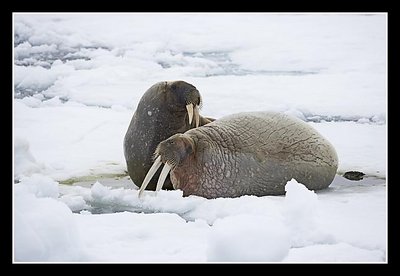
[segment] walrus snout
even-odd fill
[[[170,88],[166,90],[175,95],[173,102],[174,103],[178,103],[178,105],[175,104],[170,106],[177,106],[181,108],[185,107],[188,115],[188,121],[191,126],[194,117],[195,127],[198,127],[200,124],[200,119],[199,110],[202,106],[202,102],[200,92],[196,88],[196,87],[184,81],[175,81],[171,82],[166,82],[167,86]]]
[[[155,160],[152,166],[149,170],[139,190],[138,196],[140,197],[150,181],[161,165],[161,164],[165,164],[160,174],[155,191],[159,191],[162,187],[169,172],[186,160],[187,157],[194,152],[194,141],[188,136],[184,134],[175,134],[169,138],[159,143],[155,151]]]
[[[191,104],[197,105],[201,107],[202,103],[201,97],[200,93],[195,86],[184,81],[180,80],[175,80],[177,81],[168,81],[167,80],[166,85],[170,88],[167,90],[181,98],[176,101],[178,103],[184,104],[188,104],[193,103]]]
[[[138,197],[140,197],[154,175],[162,164],[161,157],[162,156],[158,156],[149,170],[139,190]],[[166,162],[162,170],[156,186],[156,192],[160,190],[171,168]]]
[[[186,108],[188,113],[189,119],[189,124],[192,124],[193,117],[194,117],[195,125],[196,129],[198,127],[200,123],[200,119],[199,110],[201,107],[202,101],[201,103],[201,98],[200,94],[197,89],[193,90],[192,90],[184,96],[186,96]]]

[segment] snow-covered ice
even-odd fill
[[[13,194],[14,262],[327,262],[387,262],[387,14],[324,14],[208,13],[37,14],[15,13],[13,17],[14,26],[13,107],[14,175]],[[203,97],[202,115],[218,118],[233,113],[248,111],[272,110],[287,113],[306,121],[332,142],[339,156],[339,174],[352,170],[364,172],[368,177],[360,181],[349,181],[338,175],[331,187],[323,191],[313,192],[294,180],[287,182],[285,196],[222,198],[211,200],[193,196],[183,198],[181,191],[161,191],[156,195],[146,191],[142,199],[138,199],[136,187],[124,177],[126,168],[122,147],[123,138],[140,96],[157,81],[182,79],[196,86]],[[90,185],[63,185],[74,180],[85,180]],[[106,182],[117,176],[124,181]]]
[[[14,245],[15,261],[65,261],[78,260],[82,257],[79,249],[81,243],[77,225],[70,209],[64,204],[57,199],[58,195],[58,183],[46,176],[34,174],[30,177],[21,179],[20,183],[14,187]]]
[[[217,220],[214,225],[207,241],[208,246],[207,253],[207,260],[218,262],[256,262],[281,261],[288,253],[291,245],[289,233],[281,221],[273,217],[262,215],[241,215],[232,215],[222,219]]]

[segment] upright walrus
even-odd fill
[[[158,144],[162,141],[177,133],[183,133],[191,128],[201,126],[214,120],[210,118],[205,118],[199,115],[199,108],[202,104],[201,95],[195,86],[183,81],[165,81],[154,84],[146,91],[139,102],[124,138],[124,153],[127,165],[128,172],[131,180],[139,187],[153,162],[153,154]],[[164,188],[169,189],[173,189],[172,185],[168,177],[166,181]],[[150,182],[147,188],[155,190],[156,182]]]
[[[337,153],[331,143],[309,125],[301,120],[282,113],[268,112],[252,112],[231,115],[217,120],[204,126],[190,130],[182,134],[177,134],[160,143],[155,152],[156,159],[141,187],[139,193],[139,197],[147,184],[161,164],[165,164],[158,181],[156,191],[160,189],[169,171],[174,189],[182,189],[184,196],[195,195],[207,198],[228,197],[238,197],[244,195],[254,195],[259,196],[284,194],[287,181],[293,178],[305,185],[308,189],[315,190],[327,188],[333,180],[337,171],[338,163]]]

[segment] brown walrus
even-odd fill
[[[182,134],[176,134],[160,143],[155,152],[156,159],[144,181],[139,191],[140,196],[147,184],[161,164],[165,164],[158,181],[156,191],[160,190],[166,177],[170,171],[173,188],[182,190],[184,196],[195,195],[207,198],[228,197],[238,197],[244,195],[254,195],[259,196],[284,194],[286,182],[293,178],[305,185],[308,189],[315,190],[327,188],[334,179],[338,166],[338,158],[335,150],[331,143],[322,136],[312,127],[299,119],[285,114],[273,112],[251,112],[230,115],[198,128],[192,129]]]
[[[199,108],[202,104],[201,95],[195,86],[183,81],[164,81],[155,84],[148,89],[141,98],[125,135],[123,144],[124,154],[126,160],[128,173],[132,181],[139,187],[152,164],[154,151],[159,143],[164,140],[177,133],[183,133],[191,128],[203,125],[215,120],[211,118],[206,118],[199,115]],[[166,181],[164,188],[169,189],[174,189],[168,177]],[[156,182],[149,182],[147,189],[155,190]]]

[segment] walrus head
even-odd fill
[[[199,109],[202,105],[202,102],[200,94],[196,87],[184,81],[172,81],[170,82],[166,82],[167,89],[164,90],[170,92],[170,97],[167,97],[167,104],[173,112],[179,111],[175,109],[185,107],[188,115],[189,126],[191,125],[194,118],[195,127],[199,127],[200,121]]]
[[[138,196],[140,197],[150,181],[161,165],[164,164],[164,166],[159,177],[156,188],[156,192],[161,189],[169,172],[179,165],[185,161],[188,156],[194,153],[195,149],[195,144],[192,138],[187,135],[183,134],[176,134],[161,142],[157,147],[154,156],[155,160],[152,166],[149,170],[140,188]]]

